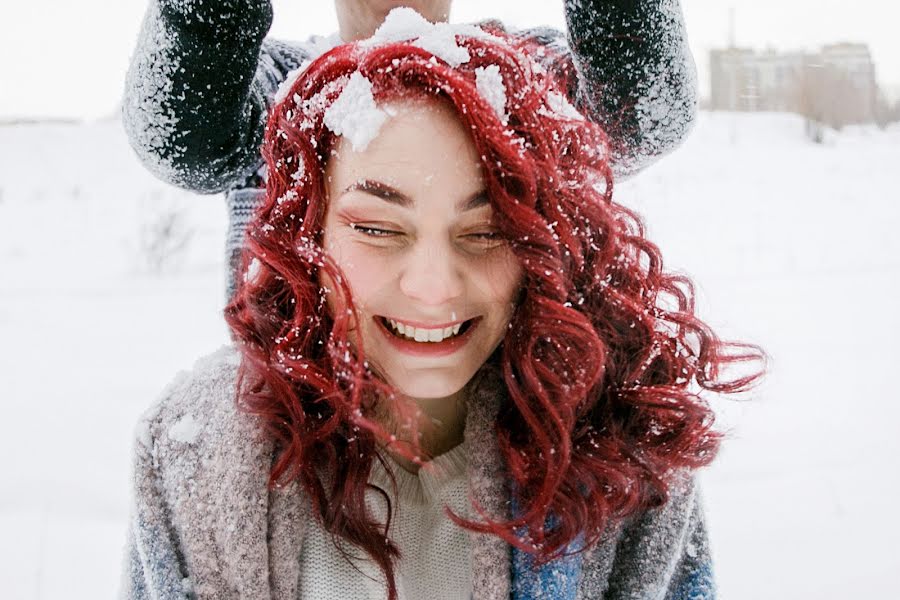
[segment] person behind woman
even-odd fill
[[[760,375],[758,347],[721,341],[695,314],[690,280],[664,271],[659,249],[645,238],[641,218],[615,201],[605,134],[566,102],[562,82],[532,61],[533,44],[496,31],[466,27],[447,39],[425,23],[409,22],[404,32],[337,47],[316,60],[295,80],[268,118],[263,151],[267,166],[266,199],[249,226],[239,288],[225,312],[234,343],[205,358],[174,382],[140,422],[135,447],[135,498],[122,590],[123,597],[271,598],[714,598],[715,588],[696,470],[714,460],[720,439],[704,392],[731,393],[751,388]]]
[[[247,221],[264,199],[260,152],[266,115],[281,84],[297,69],[334,45],[370,37],[393,7],[408,6],[433,22],[448,21],[452,0],[334,0],[339,32],[326,37],[315,36],[300,44],[265,37],[273,20],[272,0],[150,0],[126,80],[122,118],[130,142],[145,167],[165,181],[201,193],[224,192],[228,212],[226,300],[231,299],[239,279],[237,268]],[[537,56],[556,57],[544,63],[546,69],[572,72],[571,84],[564,90],[573,104],[606,129],[612,140],[610,162],[618,177],[634,173],[676,147],[686,137],[695,116],[697,104],[695,69],[678,0],[568,0],[563,3],[567,27],[565,32],[545,27],[516,31],[516,35],[537,42]]]

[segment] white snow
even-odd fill
[[[282,102],[286,97],[299,75],[308,68],[314,59],[342,43],[339,34],[336,32],[326,36],[322,36],[314,35],[302,42],[297,42],[300,47],[312,59],[303,61],[297,69],[292,70],[287,73],[285,79],[279,86],[274,97],[276,103]]]
[[[313,125],[311,117],[328,108],[328,99],[333,92],[342,88],[347,83],[348,77],[342,77],[326,83],[321,90],[309,98],[305,100],[298,94],[295,93],[292,98],[300,114],[300,128],[305,130],[310,129]]]
[[[410,7],[398,7],[391,10],[380,27],[375,32],[372,37],[362,41],[360,45],[365,48],[399,41],[416,40],[413,45],[423,48],[455,68],[471,59],[467,49],[458,44],[457,36],[462,36],[491,39],[498,43],[503,43],[500,39],[471,24],[432,23]]]
[[[376,106],[372,91],[372,83],[356,70],[350,77],[342,92],[325,112],[324,123],[331,131],[348,139],[356,152],[363,152],[371,141],[376,137],[381,127],[389,116]]]
[[[169,427],[167,434],[170,439],[186,444],[193,444],[196,440],[201,430],[201,424],[193,415],[189,414],[182,417]]]
[[[259,274],[261,270],[261,263],[258,259],[254,257],[250,262],[246,271],[243,276],[243,279],[245,282],[254,280]]]
[[[570,103],[566,97],[559,93],[552,91],[548,93],[546,101],[549,111],[542,107],[538,109],[538,113],[546,116],[557,117],[561,116],[568,119],[577,120],[584,120],[583,115]]]
[[[507,125],[508,119],[508,115],[506,111],[507,95],[505,86],[498,65],[489,65],[486,67],[479,67],[475,69],[476,79],[476,87],[480,95],[488,101],[502,122]]]
[[[698,550],[695,544],[689,541],[685,546],[685,552],[687,556],[693,558],[697,556]]]
[[[894,501],[900,494],[897,382],[899,313],[889,307],[900,292],[900,218],[898,157],[900,126],[886,132],[861,127],[830,135],[821,147],[804,140],[801,119],[783,115],[704,114],[684,147],[615,190],[616,196],[647,216],[650,238],[662,247],[667,266],[688,271],[699,285],[699,313],[723,335],[762,343],[773,357],[770,377],[754,401],[718,403],[722,426],[732,431],[717,462],[701,474],[719,593],[730,600],[884,598],[892,596],[900,561],[895,545],[900,529]],[[156,181],[138,165],[117,123],[0,127],[0,374],[3,386],[0,398],[0,589],[4,598],[113,598],[118,586],[129,506],[131,453],[141,415],[178,371],[229,340],[223,320],[225,206],[220,196],[195,196]],[[146,223],[172,213],[193,233],[187,246],[158,274],[146,269],[139,240]]]
[[[152,444],[152,438],[148,420],[140,419],[137,424],[134,431],[137,442],[145,448],[149,450]]]
[[[305,173],[305,163],[302,157],[298,155],[295,157],[296,163],[296,169],[291,175],[291,180],[296,184],[300,182],[303,177]]]
[[[454,67],[468,62],[471,58],[467,49],[458,43],[457,36],[489,38],[497,42],[501,40],[474,25],[465,24],[431,23],[415,10],[408,7],[399,7],[391,10],[382,24],[371,37],[361,41],[359,45],[365,48],[390,43],[415,39],[414,45],[422,48]],[[372,92],[372,85],[360,72],[354,72],[343,91],[325,112],[325,124],[331,131],[350,140],[355,151],[362,152],[377,135],[388,115],[384,110],[376,106]],[[489,102],[504,124],[509,120],[506,111],[507,93],[497,64],[476,68],[476,83],[479,93]],[[302,71],[311,63],[306,61],[300,68],[290,71],[275,94],[275,101],[279,103],[285,99]],[[300,110],[308,110],[312,106],[302,106]],[[308,102],[316,103],[315,97]],[[299,98],[294,95],[295,104]],[[330,46],[322,46],[326,51]]]
[[[276,199],[276,203],[280,205],[285,202],[297,199],[298,195],[295,189],[290,189]]]
[[[371,37],[361,41],[360,45],[364,47],[372,47],[376,45],[408,40],[429,34],[435,26],[413,8],[405,7],[398,7],[391,10],[382,23]]]
[[[279,86],[274,96],[275,103],[279,104],[286,98],[296,81],[302,73],[311,63],[311,61],[305,61],[301,66],[296,69],[291,70],[286,74],[284,79]]]
[[[455,34],[447,28],[437,30],[430,35],[421,37],[413,43],[415,46],[420,47],[446,62],[453,67],[457,67],[469,61],[471,57],[467,49],[459,45],[456,40]]]

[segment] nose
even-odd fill
[[[438,242],[419,242],[409,253],[400,278],[400,289],[406,296],[425,305],[440,306],[460,297],[463,292],[463,278],[457,258],[447,246]]]

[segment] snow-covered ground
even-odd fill
[[[717,463],[702,473],[704,494],[721,597],[736,600],[883,598],[897,594],[900,524],[894,504],[900,490],[900,399],[895,382],[900,314],[890,307],[900,292],[900,168],[900,130],[853,129],[831,135],[823,146],[807,142],[800,119],[785,115],[704,114],[684,148],[618,189],[619,199],[640,208],[670,267],[691,273],[698,285],[701,314],[724,335],[761,343],[772,356],[770,377],[752,400],[722,403],[722,424],[732,432]],[[4,599],[111,598],[117,589],[128,507],[131,436],[135,420],[177,371],[228,340],[222,319],[225,210],[220,196],[196,197],[157,182],[137,164],[118,124],[0,126],[0,488],[0,594]],[[152,232],[171,225],[170,243],[184,242],[182,251],[154,252],[152,242],[167,238]],[[157,273],[149,256],[171,257]]]

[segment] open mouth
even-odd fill
[[[455,326],[442,329],[428,330],[406,326],[399,323],[395,323],[381,315],[379,319],[384,328],[393,336],[406,341],[412,341],[424,343],[439,343],[459,337],[466,333],[472,325],[479,317],[473,318]]]

